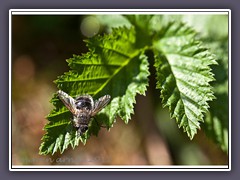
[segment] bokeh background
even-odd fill
[[[119,118],[109,132],[102,127],[98,137],[92,136],[85,146],[81,144],[73,150],[70,146],[63,154],[57,153],[52,156],[43,156],[38,154],[42,136],[45,133],[43,127],[47,123],[46,116],[54,106],[49,102],[53,93],[58,90],[53,82],[60,75],[69,70],[65,60],[72,57],[73,54],[80,54],[88,51],[83,40],[95,34],[107,31],[106,27],[100,25],[95,27],[95,31],[89,32],[85,23],[87,17],[82,15],[77,16],[67,15],[13,15],[12,20],[12,109],[12,164],[15,165],[128,165],[228,165],[228,156],[200,130],[192,141],[176,125],[175,120],[171,120],[167,109],[162,109],[159,98],[160,94],[154,90],[155,86],[152,79],[146,97],[141,96],[137,96],[137,103],[135,106],[135,113],[128,125]],[[155,103],[157,98],[160,103]]]

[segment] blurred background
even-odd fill
[[[12,164],[17,165],[115,165],[228,165],[228,156],[200,130],[192,141],[177,126],[174,120],[170,119],[168,109],[162,109],[160,99],[158,104],[154,101],[159,98],[160,94],[155,89],[155,82],[151,81],[146,97],[141,96],[137,96],[137,103],[135,106],[135,112],[129,124],[125,124],[119,118],[109,132],[103,127],[97,137],[92,136],[85,146],[81,144],[73,150],[70,146],[63,154],[56,153],[52,156],[41,156],[38,154],[42,136],[46,132],[42,129],[47,122],[45,118],[49,112],[53,109],[53,105],[49,102],[53,93],[58,90],[53,82],[60,75],[69,70],[66,59],[71,58],[73,54],[79,55],[88,51],[83,40],[88,38],[96,34],[108,31],[106,27],[94,19],[89,20],[87,16],[57,15],[14,15],[12,18],[12,127]]]

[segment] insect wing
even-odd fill
[[[79,110],[76,108],[75,101],[73,98],[66,93],[60,90],[58,91],[58,95],[60,99],[71,113],[74,115],[77,115]]]
[[[90,115],[94,116],[95,115],[100,111],[110,102],[111,97],[110,95],[106,95],[100,98],[96,101],[95,100],[93,111],[92,109],[92,114]]]

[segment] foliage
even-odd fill
[[[206,115],[205,122],[202,127],[206,134],[210,137],[220,146],[223,151],[228,152],[228,121],[229,121],[228,117],[229,113],[228,110],[229,106],[228,101],[228,33],[229,29],[228,24],[228,16],[224,15],[214,15],[216,16],[208,15],[203,16],[198,15],[194,16],[186,15],[181,17],[182,20],[186,22],[200,32],[201,39],[216,55],[216,61],[218,62],[218,66],[212,66],[212,69],[215,76],[215,81],[211,83],[214,93],[216,100],[209,102],[210,107],[209,111]]]
[[[118,115],[125,123],[128,123],[134,111],[135,98],[137,94],[145,95],[148,86],[149,66],[149,58],[146,54],[146,51],[152,51],[154,54],[156,73],[157,87],[161,93],[162,104],[169,108],[171,117],[176,119],[176,123],[186,132],[191,140],[200,128],[200,122],[204,122],[204,115],[208,112],[209,104],[214,98],[212,87],[210,84],[214,79],[210,66],[216,64],[215,57],[197,38],[197,34],[194,29],[190,27],[178,20],[172,21],[165,16],[155,15],[129,15],[119,17],[128,21],[125,26],[111,28],[110,34],[98,35],[86,41],[90,52],[80,55],[75,55],[67,60],[70,71],[59,77],[55,82],[58,88],[66,92],[73,97],[75,97],[80,94],[89,94],[96,99],[108,93],[112,98],[111,102],[92,120],[88,131],[80,137],[77,136],[77,132],[73,127],[70,120],[72,116],[55,93],[51,101],[55,107],[47,117],[49,123],[45,125],[46,134],[42,138],[42,143],[40,147],[40,154],[53,154],[59,150],[62,154],[70,144],[74,149],[79,143],[79,139],[84,145],[91,135],[97,135],[100,129],[99,122],[111,129]]]

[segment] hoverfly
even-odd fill
[[[60,99],[71,113],[73,114],[73,120],[72,118],[73,125],[76,129],[77,127],[78,135],[80,136],[88,130],[88,126],[92,117],[93,117],[107,105],[110,101],[110,95],[106,95],[101,97],[97,100],[93,102],[93,98],[89,95],[82,95],[75,98],[75,99],[66,93],[60,90],[57,92]]]

